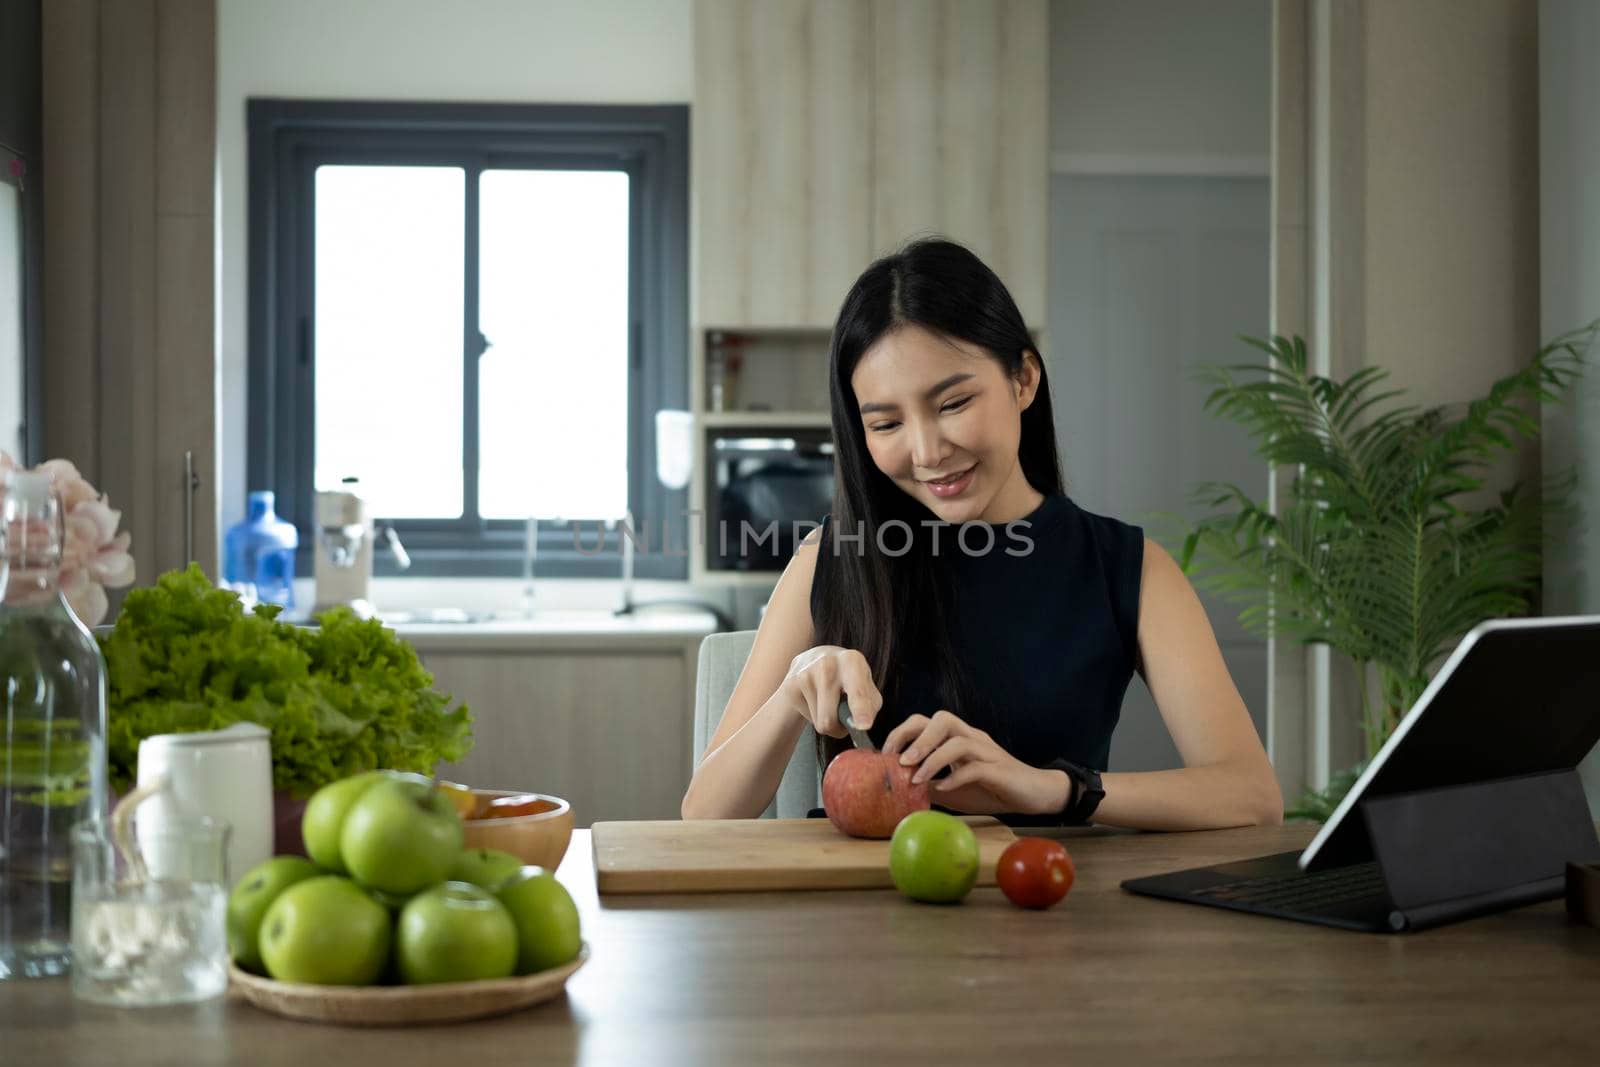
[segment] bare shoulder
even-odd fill
[[[794,659],[814,644],[810,602],[810,594],[816,565],[817,545],[814,538],[800,544],[782,573],[769,599],[755,635],[751,650],[708,747],[707,752],[716,750],[744,725],[773,694],[785,678]]]
[[[754,654],[765,656],[785,654],[791,658],[812,645],[811,592],[815,575],[819,545],[818,533],[814,531],[797,545],[796,550],[781,575],[768,601],[758,632]]]
[[[1203,645],[1214,644],[1213,631],[1203,605],[1190,581],[1177,561],[1161,544],[1147,537],[1144,544],[1139,601],[1138,639],[1141,666],[1148,662],[1150,652],[1156,649],[1183,649],[1198,641]]]
[[[1187,584],[1187,579],[1177,561],[1158,541],[1146,536],[1143,543],[1143,556],[1141,576],[1147,582],[1153,578],[1162,582],[1169,582],[1176,578]]]
[[[810,531],[798,544],[794,555],[784,571],[786,578],[792,571],[798,579],[803,572],[805,585],[809,586],[814,577],[816,562],[822,539],[822,529],[819,527]]]
[[[798,594],[805,605],[807,620],[810,615],[810,592],[814,581],[818,556],[821,548],[823,529],[818,527],[809,531],[796,546],[796,551],[780,576],[779,587],[792,586],[791,592]],[[778,598],[778,589],[774,589],[773,600]]]

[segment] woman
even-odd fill
[[[1147,829],[1184,830],[1279,822],[1283,801],[1274,775],[1200,603],[1174,559],[1136,527],[1081,511],[1063,492],[1045,370],[1012,298],[994,273],[966,249],[944,240],[923,240],[871,265],[847,294],[832,336],[829,370],[837,475],[832,513],[790,560],[773,593],[743,671],[681,805],[684,818],[754,818],[768,806],[807,723],[821,736],[824,761],[848,745],[837,712],[842,696],[856,724],[930,786],[934,804],[952,811],[999,814],[1010,823],[1098,823]],[[1102,774],[1124,692],[1135,669],[1145,678],[1186,766],[1173,771]]]

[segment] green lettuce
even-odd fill
[[[154,587],[129,592],[114,628],[99,638],[108,665],[108,758],[113,789],[126,790],[134,780],[139,740],[157,734],[218,729],[245,720],[270,729],[275,788],[303,798],[330,781],[367,770],[385,767],[431,774],[439,761],[459,761],[472,747],[470,709],[433,690],[433,679],[410,646],[376,620],[363,620],[342,607],[321,615],[318,627],[298,627],[278,620],[279,607],[265,604],[245,612],[236,594],[215,588],[196,564],[163,575]]]

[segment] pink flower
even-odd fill
[[[92,580],[83,568],[63,569],[61,577],[61,587],[62,593],[73,613],[87,626],[95,626],[104,620],[109,610],[109,601],[102,585]]]
[[[52,475],[57,492],[60,497],[64,513],[71,513],[82,503],[98,499],[99,495],[91,484],[85,479],[71,462],[61,459],[53,459],[41,464],[37,469]]]
[[[60,579],[61,592],[72,610],[86,625],[93,626],[103,621],[110,607],[104,589],[126,587],[135,581],[136,567],[129,550],[131,538],[127,532],[117,533],[122,513],[110,507],[108,498],[97,492],[70,461],[53,458],[36,469],[50,474],[61,503],[63,540]],[[0,450],[0,475],[18,466],[10,456]]]
[[[135,566],[133,558],[128,550],[131,540],[131,534],[123,532],[109,542],[103,544],[88,565],[91,578],[108,588],[121,588],[131,585],[135,578]]]

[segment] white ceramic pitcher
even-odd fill
[[[137,807],[135,822],[142,832],[174,814],[182,816],[207,816],[225,821],[231,828],[227,859],[227,876],[230,883],[273,854],[273,804],[270,731],[258,724],[243,722],[215,731],[154,735],[141,740],[138,751],[137,782],[140,788],[161,784],[159,793]],[[161,857],[150,857],[151,875],[160,878]]]

